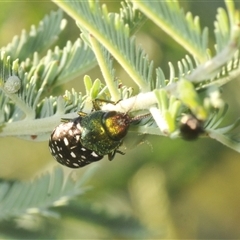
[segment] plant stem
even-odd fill
[[[25,119],[34,119],[35,117],[35,113],[34,109],[33,109],[26,104],[23,100],[19,98],[17,94],[9,94],[6,92],[4,92],[16,105],[20,109],[25,113]]]
[[[1,128],[0,137],[13,136],[17,136],[19,137],[41,135],[47,134],[48,138],[51,131],[60,123],[62,117],[63,118],[72,118],[77,117],[77,113],[70,113],[68,114],[62,115],[60,116],[56,114],[50,117],[39,119],[25,119],[25,120],[8,123],[7,123]],[[47,139],[42,139],[45,140]]]
[[[98,62],[98,64],[100,68],[105,81],[108,89],[112,98],[112,100],[116,102],[117,101],[120,99],[120,95],[118,90],[115,84],[114,85],[114,80],[109,68],[105,58],[103,55],[103,50],[102,50],[100,45],[96,39],[92,36],[90,36],[90,42],[92,46],[94,52]],[[111,60],[109,59],[108,59],[109,61]]]
[[[25,120],[7,123],[3,126],[0,133],[0,137],[11,136],[29,137],[29,140],[31,140],[31,136],[45,135],[40,140],[47,140],[51,131],[59,124],[62,118],[72,118],[77,117],[77,113],[70,113],[66,114],[58,113],[52,116],[40,119],[25,119]],[[157,101],[153,92],[149,92],[147,93],[141,93],[138,95],[121,101],[115,105],[113,104],[106,104],[102,106],[102,110],[111,111],[117,111],[126,113],[130,111],[134,111],[148,109],[153,105],[157,103]],[[86,112],[91,112],[91,109],[85,109]]]

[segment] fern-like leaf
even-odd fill
[[[1,49],[1,50],[6,52],[10,56],[14,59],[18,58],[21,61],[33,56],[28,53],[37,52],[42,53],[48,49],[58,38],[58,36],[63,29],[64,29],[66,24],[66,20],[62,19],[63,18],[63,14],[61,10],[56,11],[58,12],[53,12],[49,15],[48,15],[42,20],[37,28],[33,25],[29,33],[23,30],[20,37],[15,35],[11,43]]]
[[[130,35],[132,35],[134,33],[145,23],[147,19],[145,15],[144,15],[136,8],[134,6],[131,1],[126,0],[126,1],[121,2],[122,8],[120,8],[120,12],[119,14],[121,18],[124,22],[124,24],[128,24],[130,31]]]
[[[101,9],[98,2],[76,1],[78,2],[70,1],[53,1],[58,5],[64,9],[68,14],[76,20],[81,27],[85,29],[103,45],[114,57],[122,66],[143,91],[149,90],[149,84],[152,79],[152,73],[153,67],[152,62],[149,62],[148,57],[140,47],[136,47],[134,38],[130,38],[129,28],[120,18],[118,14],[108,14],[105,4]]]
[[[46,56],[41,58],[37,52],[33,53],[33,59],[28,58],[23,61],[13,60],[5,51],[1,51],[0,60],[0,123],[5,125],[0,134],[3,136],[24,136],[24,139],[30,132],[30,135],[41,135],[44,140],[43,134],[49,133],[58,122],[63,115],[73,111],[77,112],[83,107],[82,96],[74,91],[66,93],[64,98],[53,97],[48,95],[55,87],[73,79],[96,65],[96,59],[91,49],[79,39],[73,44],[70,42],[62,49],[55,47],[54,51],[49,50]],[[56,14],[49,15],[52,20],[47,18],[49,23],[57,17],[61,16],[61,11]],[[45,32],[44,26],[47,32],[49,26],[42,24],[42,30],[38,33],[41,40],[41,32]],[[17,89],[9,90],[10,86],[15,86],[17,81],[20,81]],[[34,119],[41,119],[46,118],[36,123]],[[35,133],[36,128],[43,131]],[[54,124],[51,120],[56,121]],[[48,127],[47,132],[45,127]]]
[[[56,80],[54,86],[57,86],[72,80],[73,79],[81,75],[96,66],[97,62],[95,56],[93,52],[88,46],[87,44],[79,39],[73,44],[69,41],[66,46],[63,50],[56,49],[55,52],[57,54],[61,53],[61,57],[59,60],[59,69],[58,71],[59,75],[55,78]]]
[[[45,213],[51,207],[62,205],[67,203],[66,202],[70,199],[85,192],[87,188],[82,186],[85,182],[88,177],[93,173],[93,169],[89,171],[86,175],[74,182],[71,175],[64,177],[64,174],[62,168],[58,167],[53,169],[53,173],[46,173],[31,182],[10,182],[4,181],[0,183],[0,220],[6,219],[11,217],[15,217],[30,213]]]
[[[138,8],[150,19],[154,22],[161,28],[165,31],[191,54],[195,57],[201,62],[203,62],[207,59],[207,55],[208,31],[206,27],[201,33],[199,19],[198,17],[193,18],[192,14],[190,12],[185,16],[183,9],[182,10],[177,2],[172,0],[168,1],[139,1],[132,1],[134,5]]]

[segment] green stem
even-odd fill
[[[90,36],[90,42],[91,44],[96,57],[101,70],[103,76],[113,101],[116,102],[121,98],[118,90],[116,86],[116,84],[114,84],[114,77],[111,73],[108,65],[105,58],[104,58],[102,50],[99,43],[98,42],[94,37]]]

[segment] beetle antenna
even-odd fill
[[[130,121],[131,123],[136,121],[141,120],[145,118],[151,117],[151,113],[146,113],[148,114],[144,114],[136,116],[132,118],[131,119]]]

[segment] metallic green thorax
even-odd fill
[[[109,112],[98,110],[87,115],[81,112],[79,114],[82,118],[80,123],[81,127],[81,134],[80,141],[83,146],[93,151],[99,155],[104,155],[114,153],[122,143],[122,139],[124,138],[127,133],[131,120],[128,114],[121,113],[113,111],[109,111]]]

